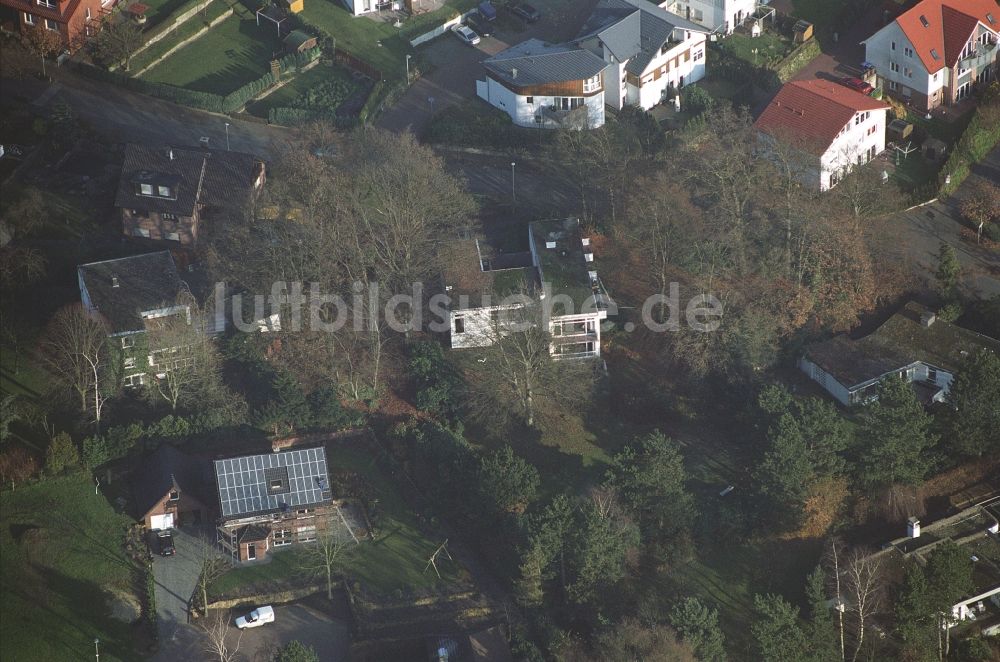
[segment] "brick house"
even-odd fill
[[[294,449],[264,454],[219,459],[213,462],[219,507],[219,518],[217,522],[217,538],[219,546],[237,563],[261,560],[274,548],[311,542],[329,528],[333,519],[339,517],[338,506],[333,500],[329,480],[325,449],[318,447]]]
[[[144,524],[146,530],[165,530],[185,525],[194,525],[210,521],[213,507],[211,466],[209,461],[191,457],[168,445],[163,445],[157,451],[142,459],[132,476],[130,510],[133,517]]]
[[[59,32],[67,49],[74,52],[90,37],[98,32],[100,22],[105,14],[109,13],[116,4],[116,0],[0,0],[1,5],[17,11],[17,24],[22,32],[40,25],[47,29]]]
[[[221,214],[243,212],[255,199],[265,182],[265,166],[263,161],[254,155],[237,152],[167,147],[157,148],[134,144],[127,144],[115,204],[120,209],[124,234],[128,236],[170,242],[185,246],[196,245],[202,220]]]

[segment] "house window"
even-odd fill
[[[88,6],[85,11],[85,16],[86,20],[90,20],[92,17],[92,13],[90,8]]]
[[[597,75],[583,81],[583,92],[588,93],[596,91],[600,88],[600,75]]]
[[[526,103],[529,105],[533,105],[534,103],[534,98],[533,96],[530,96],[526,97]]]
[[[134,347],[135,342],[133,336],[125,336],[121,338],[121,345],[123,349],[128,349]]]
[[[153,194],[153,189],[152,185],[148,184],[140,184],[139,187],[141,195],[152,196]]]
[[[34,24],[35,26],[35,20],[34,16],[28,13],[24,13],[24,18],[25,24],[33,26]]]
[[[934,82],[938,81],[939,75],[938,73],[934,73],[932,78]]]
[[[143,228],[138,228],[138,227],[134,229],[134,235],[139,237],[150,238],[150,230]]]
[[[870,136],[877,132],[877,124],[873,124],[867,131],[866,135]]]
[[[51,9],[56,8],[56,3],[52,2],[49,0],[37,0],[37,5]]]
[[[58,25],[56,22],[49,19],[45,19],[45,28],[51,31],[58,31]]]
[[[896,43],[895,41],[891,41],[891,50],[894,51],[896,50]]]
[[[898,84],[894,81],[889,81],[889,89],[895,92],[898,88]]]
[[[704,57],[704,53],[703,50],[699,50],[694,53],[694,61],[696,61],[700,60]]]
[[[277,547],[289,545],[292,543],[292,532],[289,530],[277,530],[273,532],[273,545]]]
[[[136,359],[132,357],[124,358],[123,365],[124,368],[129,369],[135,368],[136,363]]]
[[[169,501],[178,501],[179,499],[179,491],[175,490],[171,490],[169,494]]]
[[[913,71],[912,69],[908,67],[904,67],[904,75],[909,78],[913,78]]]
[[[316,529],[315,525],[301,526],[297,530],[298,542],[308,542],[316,540]]]
[[[164,235],[166,240],[179,242],[180,240],[179,233],[175,232],[169,232]]]
[[[123,381],[123,385],[128,388],[142,386],[145,382],[145,374],[136,374],[134,375],[130,375],[125,377]]]
[[[912,49],[908,47],[904,47],[904,55],[907,57],[913,57],[913,51]]]
[[[157,186],[159,197],[171,197],[171,189],[166,186]]]
[[[898,73],[899,71],[899,65],[895,62],[890,61],[889,65],[890,67],[890,71]]]
[[[454,324],[453,333],[457,334],[461,334],[465,332],[465,320],[463,316],[456,316],[454,319]]]

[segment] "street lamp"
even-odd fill
[[[515,176],[515,170],[516,162],[510,162],[511,168],[511,175],[512,197],[512,201],[516,206]]]
[[[411,56],[410,54],[406,54],[405,58],[406,72],[406,81],[408,85],[410,81],[409,63]]]
[[[99,662],[99,638],[95,637],[94,639],[95,651],[95,662]]]
[[[230,151],[229,129],[230,124],[231,123],[227,122],[225,124],[226,133],[226,137],[227,151]]]

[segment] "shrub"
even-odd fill
[[[943,185],[940,190],[942,195],[950,194],[962,183],[969,174],[973,164],[983,159],[1000,141],[1000,83],[994,82],[980,98],[980,104],[968,126],[950,155],[942,171],[951,176],[950,182]]]
[[[47,472],[54,475],[63,472],[65,469],[73,467],[79,464],[80,458],[76,447],[68,433],[63,432],[55,436],[48,447],[46,453],[46,460],[45,467]]]
[[[38,460],[25,449],[19,446],[10,446],[0,453],[0,479],[6,484],[21,483],[35,476],[39,472]]]
[[[699,115],[706,111],[710,110],[715,104],[715,100],[705,89],[695,85],[691,85],[684,88],[682,92],[683,109],[687,110],[695,115]]]

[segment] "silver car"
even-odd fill
[[[480,43],[480,36],[467,26],[459,24],[452,27],[451,30],[456,36],[466,44],[474,46]]]

